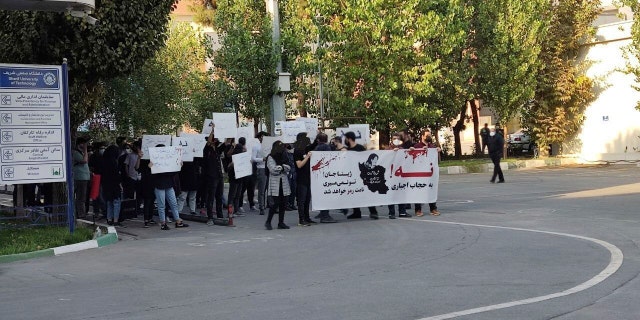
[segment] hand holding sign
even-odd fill
[[[169,172],[176,172],[180,171],[182,164],[182,148],[175,146],[171,146],[167,147],[157,147],[149,148],[150,163],[150,167],[153,174]]]

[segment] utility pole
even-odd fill
[[[285,108],[285,100],[284,95],[286,91],[290,90],[287,75],[283,73],[282,60],[280,56],[282,51],[279,49],[280,39],[280,25],[278,0],[266,0],[266,8],[271,17],[272,23],[272,40],[274,48],[274,52],[278,55],[278,60],[276,70],[278,74],[278,79],[275,84],[274,84],[278,91],[272,96],[271,105],[271,109],[270,130],[273,135],[276,121],[286,121]],[[282,80],[287,82],[285,83],[281,83],[281,78],[287,78]]]

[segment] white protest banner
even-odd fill
[[[362,145],[366,147],[369,144],[370,140],[370,128],[369,124],[350,124],[348,130],[354,132],[356,136],[356,143]]]
[[[182,137],[191,138],[193,142],[194,150],[195,150],[193,156],[197,158],[201,158],[203,157],[203,153],[204,147],[205,147],[207,142],[206,140],[208,136],[209,135],[203,134],[189,134],[183,133],[179,136]]]
[[[194,162],[195,147],[195,143],[191,137],[172,137],[172,141],[171,146],[177,146],[182,148],[182,162]]]
[[[215,125],[214,132],[214,136],[220,140],[228,138],[236,138],[237,133],[236,114],[234,113],[213,113],[213,122]]]
[[[232,160],[236,179],[248,176],[253,173],[251,159],[251,152],[243,152],[238,154],[232,155]]]
[[[152,174],[162,173],[169,172],[178,172],[181,170],[182,156],[182,148],[175,146],[170,146],[166,147],[155,147],[149,148],[150,160],[152,165],[151,170]]]
[[[213,128],[214,124],[214,123],[213,119],[205,119],[203,124],[203,128],[201,132],[201,134],[207,135],[208,136],[211,132]]]
[[[312,152],[311,163],[311,178],[312,204],[313,210],[323,210],[367,207],[383,205],[410,203],[431,203],[437,200],[439,174],[438,161],[438,154],[436,149],[416,149],[416,150],[345,152],[334,151],[330,152]]]
[[[296,119],[296,121],[300,121],[305,123],[305,128],[307,133],[307,137],[309,137],[312,141],[316,138],[318,131],[318,125],[319,123],[317,118],[308,118],[300,117]]]
[[[297,134],[302,132],[306,132],[306,127],[304,122],[300,121],[276,121],[280,123],[281,133],[280,139],[284,143],[295,143]]]
[[[171,145],[171,135],[143,135],[142,142],[142,149],[143,155],[142,159],[148,160],[150,159],[149,152],[149,148],[155,147],[160,144],[167,146]]]
[[[262,143],[262,147],[263,157],[264,157],[268,156],[271,152],[273,145],[273,143],[279,140],[281,140],[281,137],[264,136],[263,139]]]

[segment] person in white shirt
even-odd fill
[[[256,180],[256,184],[258,188],[258,206],[260,215],[264,215],[265,205],[265,199],[267,176],[266,177],[264,156],[262,150],[262,142],[264,136],[268,135],[266,132],[262,131],[258,133],[257,132],[256,137],[260,143],[258,144],[254,144],[252,148],[252,162],[255,168],[254,172]]]

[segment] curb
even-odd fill
[[[503,171],[528,168],[551,167],[578,164],[577,159],[571,158],[550,158],[547,159],[519,160],[514,162],[501,162],[500,166]],[[453,175],[473,173],[492,173],[494,166],[492,163],[485,163],[483,164],[470,164],[466,166],[454,166],[440,167],[440,175]]]
[[[103,247],[118,242],[118,237],[116,229],[113,227],[107,227],[107,234],[106,234],[95,239],[73,244],[31,252],[7,255],[0,256],[0,263],[7,263],[24,260],[43,257],[56,256],[68,253]]]

